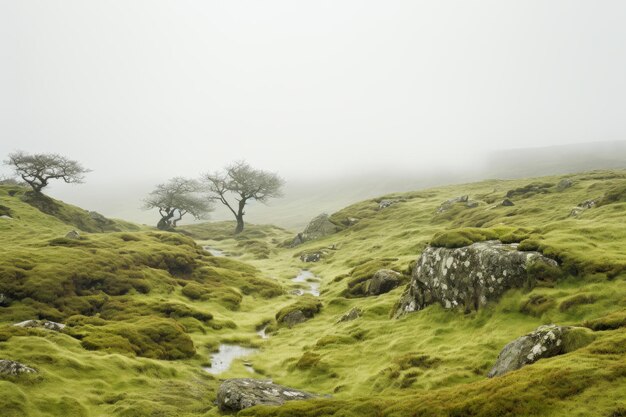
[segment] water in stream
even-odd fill
[[[309,290],[298,289],[294,293],[298,295],[303,295],[307,293],[317,297],[320,295],[319,287],[320,287],[319,279],[311,272],[307,270],[301,270],[297,276],[291,280],[292,282],[299,283],[305,283],[309,285]]]
[[[203,246],[203,249],[208,252],[212,255],[218,257],[222,257],[226,256],[222,250],[216,249],[209,246]]]
[[[204,367],[203,369],[208,372],[215,375],[219,374],[228,370],[235,359],[248,356],[256,353],[258,349],[229,344],[220,344],[218,352],[211,355],[211,367]],[[248,362],[245,366],[248,371],[254,371],[251,365]]]

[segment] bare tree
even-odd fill
[[[8,165],[11,165],[17,174],[27,183],[31,186],[36,193],[40,193],[43,188],[47,186],[49,181],[55,179],[60,179],[67,183],[83,183],[84,175],[91,171],[86,169],[78,162],[57,154],[27,154],[21,151],[9,154],[9,159],[3,162]]]
[[[176,227],[178,222],[188,213],[197,219],[204,218],[208,213],[214,210],[211,202],[199,195],[200,187],[198,181],[177,177],[170,179],[166,184],[159,184],[149,195],[145,200],[144,209],[150,209],[157,208],[161,217],[156,227],[162,230],[170,230]]]
[[[281,189],[284,182],[277,174],[253,168],[243,160],[226,167],[223,171],[204,175],[204,180],[211,199],[219,201],[231,211],[237,222],[235,234],[242,232],[244,228],[244,208],[249,201],[253,200],[265,203],[270,198],[283,196]]]

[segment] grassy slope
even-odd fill
[[[115,259],[132,244],[138,253],[171,252],[191,257],[197,265],[187,276],[174,270],[149,267],[143,255],[128,267],[140,271],[152,290],[145,295],[134,289],[114,299],[131,298],[134,307],[127,317],[107,317],[112,334],[119,325],[151,318],[178,322],[195,344],[197,355],[173,361],[143,358],[124,352],[89,351],[69,335],[32,330],[0,344],[0,356],[20,360],[43,371],[40,376],[0,382],[0,398],[12,415],[218,415],[212,403],[218,381],[198,369],[218,342],[235,342],[263,348],[251,359],[258,374],[278,382],[321,393],[333,393],[333,399],[288,404],[279,408],[257,408],[240,413],[247,415],[355,415],[590,415],[607,416],[618,412],[626,396],[625,329],[596,331],[596,340],[587,347],[557,358],[542,361],[501,378],[487,380],[484,376],[504,344],[543,323],[578,324],[614,313],[619,320],[626,309],[626,251],[625,202],[612,189],[625,186],[625,170],[572,175],[574,186],[560,193],[550,187],[549,193],[514,197],[515,207],[496,206],[508,190],[536,182],[556,184],[560,178],[484,182],[388,196],[404,200],[380,212],[374,199],[345,208],[333,216],[337,223],[350,216],[360,219],[358,224],[322,240],[291,249],[276,246],[291,236],[284,230],[268,227],[252,228],[235,239],[228,236],[228,224],[198,225],[187,228],[200,242],[222,250],[253,266],[211,258],[184,239],[175,243],[148,231],[132,233],[139,241],[125,241],[117,234],[89,235],[82,255],[87,259],[89,251],[108,252]],[[348,299],[342,296],[353,269],[369,262],[405,271],[436,233],[467,227],[489,228],[502,235],[515,231],[516,239],[561,259],[569,274],[555,286],[535,288],[532,292],[511,291],[498,303],[470,315],[433,306],[398,320],[389,320],[389,313],[402,291],[401,287],[380,297]],[[288,294],[265,298],[256,294],[273,286],[263,283],[248,289],[237,271],[248,271],[248,276],[273,278],[285,288],[296,287],[290,280],[304,267],[310,267],[322,280],[322,311],[314,319],[290,329],[281,327],[267,340],[260,340],[253,331],[264,322],[272,322],[275,313],[299,298]],[[2,194],[0,203],[27,217],[7,229],[0,222],[0,233],[11,241],[9,253],[0,255],[1,264],[13,263],[18,258],[12,251],[22,251],[21,259],[36,253],[43,257],[36,264],[53,264],[58,255],[53,251],[80,249],[49,245],[50,240],[63,235],[68,226]],[[175,302],[215,317],[204,322],[191,317],[166,317],[154,310],[165,302]],[[482,204],[473,210],[457,207],[445,214],[434,215],[441,201],[467,193]],[[181,291],[195,275],[198,283],[213,290],[219,277],[218,297],[191,300]],[[586,211],[577,218],[568,218],[569,210],[582,201],[608,194],[618,196],[609,204]],[[301,252],[333,246],[323,262],[305,265],[297,258]],[[355,305],[364,310],[364,316],[352,322],[335,324],[339,316]],[[249,376],[241,360],[221,377]],[[234,309],[227,287],[249,293]],[[1,313],[0,321],[9,323],[18,318]],[[76,331],[93,332],[93,326],[78,327]],[[136,307],[140,301],[150,307]]]
[[[534,180],[492,181],[386,196],[403,200],[387,209],[378,210],[377,199],[358,203],[332,215],[338,223],[349,216],[360,219],[359,223],[327,238],[292,249],[284,249],[268,260],[248,260],[288,286],[300,268],[309,267],[322,279],[323,312],[307,323],[290,329],[283,328],[265,343],[265,349],[254,358],[255,366],[268,376],[283,383],[323,393],[332,393],[335,399],[325,404],[329,414],[341,409],[345,415],[378,415],[382,407],[399,415],[448,415],[473,415],[467,402],[471,398],[479,415],[493,415],[493,403],[502,407],[501,415],[561,415],[564,406],[574,415],[608,415],[620,406],[626,390],[622,361],[624,334],[619,331],[599,333],[599,339],[589,347],[559,358],[546,360],[503,379],[486,380],[485,375],[502,347],[511,340],[545,323],[576,324],[626,309],[625,253],[626,233],[625,218],[626,204],[623,200],[586,211],[576,218],[569,218],[570,210],[584,200],[600,197],[617,187],[625,187],[626,171],[587,173],[569,176],[576,184],[560,193],[552,186],[544,193],[514,197],[515,207],[498,206],[507,191],[537,182],[556,184],[562,177],[551,177]],[[352,269],[369,261],[384,260],[398,271],[405,271],[436,233],[467,227],[490,228],[503,235],[508,234],[559,259],[569,273],[556,286],[535,288],[532,292],[512,291],[499,303],[469,315],[433,307],[397,320],[387,318],[403,288],[375,298],[346,299],[342,297]],[[276,409],[255,410],[251,413],[274,415],[323,415],[315,405],[292,404]],[[434,214],[441,201],[465,194],[481,203],[477,209],[457,207],[441,215]],[[334,246],[319,264],[303,264],[298,258],[299,253]],[[364,309],[364,317],[353,322],[334,324],[340,315],[355,306]],[[406,367],[406,355],[427,356],[431,360],[417,367]],[[206,243],[227,251],[234,249],[235,240],[206,241]],[[611,355],[596,354],[602,344],[609,344],[616,352]],[[550,393],[552,384],[562,384],[566,393]],[[585,387],[575,387],[581,374],[585,376]],[[569,377],[553,374],[564,367]],[[230,376],[243,375],[233,371]],[[530,385],[539,387],[528,391]]]

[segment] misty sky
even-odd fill
[[[233,160],[246,159],[254,166],[278,172],[285,178],[326,178],[358,172],[382,172],[470,165],[488,150],[626,139],[626,1],[437,1],[172,1],[0,0],[0,156],[19,149],[31,152],[58,152],[79,160],[94,171],[87,178],[98,185],[130,176],[160,181],[176,175],[191,176],[219,168]]]

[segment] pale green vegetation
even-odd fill
[[[574,185],[560,192],[555,189],[561,177],[506,181],[494,180],[386,196],[398,202],[382,210],[377,207],[381,198],[361,202],[333,214],[331,218],[343,231],[292,249],[283,245],[296,234],[275,227],[248,225],[242,234],[232,235],[233,222],[179,227],[185,235],[142,230],[116,221],[117,233],[83,233],[78,241],[63,238],[74,227],[21,201],[21,188],[0,187],[0,208],[14,219],[0,219],[3,252],[0,256],[0,292],[10,291],[11,306],[0,308],[0,357],[19,361],[40,370],[39,374],[0,380],[0,402],[5,416],[218,416],[214,401],[219,378],[251,376],[240,359],[225,373],[215,377],[202,370],[220,343],[235,343],[261,349],[250,358],[257,377],[333,397],[244,410],[239,415],[270,416],[520,416],[626,416],[626,320],[626,171],[601,171],[568,176]],[[452,248],[496,237],[506,242],[519,242],[522,250],[539,250],[561,262],[560,271],[534,271],[539,278],[535,289],[510,291],[498,302],[470,314],[433,306],[394,321],[389,316],[404,286],[380,296],[352,298],[350,291],[382,267],[409,275],[411,266],[428,243]],[[498,378],[485,378],[504,344],[544,324],[583,325],[591,329],[567,341],[567,354],[538,362]],[[310,269],[321,281],[320,309],[309,296],[299,297],[289,292],[303,284],[291,282],[301,269]],[[69,325],[63,333],[12,328],[11,323],[32,318],[49,318]],[[312,318],[291,328],[275,323],[299,302],[316,310]],[[460,203],[444,213],[435,214],[442,201],[467,194],[480,205],[471,209]],[[302,263],[299,254],[322,249],[328,253],[319,263]],[[570,218],[572,208],[589,199],[599,199],[599,205]],[[338,318],[355,306],[363,311],[362,318],[338,324]],[[229,258],[212,257],[200,248],[204,245],[224,251]],[[261,339],[255,332],[269,324],[270,339]],[[509,190],[514,206],[499,205]],[[59,203],[64,212],[81,211]],[[355,225],[345,226],[347,218],[359,219]]]

